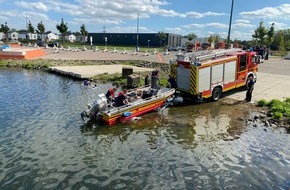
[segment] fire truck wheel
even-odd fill
[[[213,101],[217,101],[221,98],[221,94],[222,94],[221,88],[217,87],[216,86],[212,92],[212,99]]]

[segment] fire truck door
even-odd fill
[[[241,54],[243,55],[239,55],[238,61],[237,76],[237,86],[239,86],[243,83],[245,82],[247,75],[247,54]]]

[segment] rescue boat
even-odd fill
[[[128,90],[126,95],[128,96],[129,103],[123,106],[116,107],[113,102],[108,101],[104,93],[100,92],[97,85],[92,84],[85,81],[81,86],[84,95],[88,101],[87,105],[88,109],[82,112],[81,116],[84,121],[87,117],[90,120],[101,122],[108,125],[112,125],[120,122],[124,122],[129,121],[137,117],[152,111],[160,109],[169,104],[173,99],[175,89],[163,88],[153,88],[150,86],[141,87],[134,89]]]

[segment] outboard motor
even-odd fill
[[[89,104],[88,105],[88,110],[82,112],[81,115],[81,116],[84,121],[84,117],[88,117],[93,118],[97,120],[98,120],[98,116],[99,112],[105,110],[107,105],[107,99],[105,95],[104,94],[100,94],[99,96],[98,94],[98,98],[99,99],[95,100]]]

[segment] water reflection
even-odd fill
[[[265,132],[262,127],[245,127],[245,121],[237,118],[245,118],[248,113],[243,105],[233,106],[220,102],[167,108],[159,112],[155,112],[142,116],[138,122],[131,122],[110,126],[104,126],[94,123],[82,123],[79,114],[85,107],[86,103],[79,88],[80,82],[37,71],[21,71],[0,70],[0,87],[1,91],[0,102],[0,189],[287,189],[290,185],[290,142],[289,135],[275,132]],[[103,90],[107,89],[111,84],[101,84]],[[238,134],[241,138],[234,138]]]

